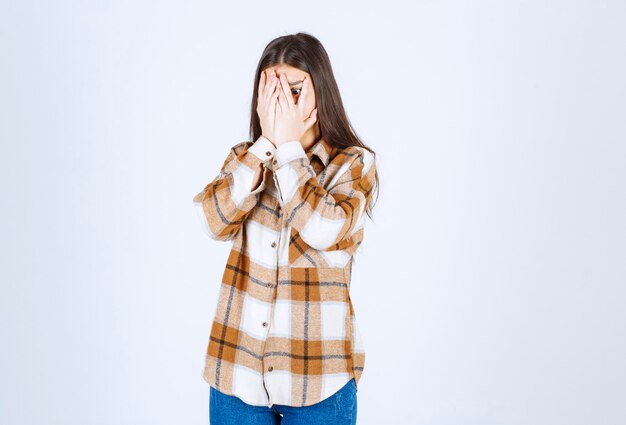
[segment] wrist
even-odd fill
[[[249,152],[255,155],[260,161],[264,161],[270,158],[275,154],[276,148],[275,144],[271,140],[262,134],[249,148]]]
[[[285,164],[295,159],[302,158],[307,158],[306,153],[302,145],[299,140],[288,140],[278,146],[275,157],[276,159],[277,168],[281,167]]]
[[[280,146],[290,142],[294,142],[296,141],[300,142],[300,138],[296,137],[286,137],[288,138],[283,138],[275,140],[275,146],[278,148]]]

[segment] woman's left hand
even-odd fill
[[[308,76],[303,77],[302,89],[297,104],[294,101],[286,76],[281,73],[279,83],[280,87],[278,89],[279,93],[276,105],[274,127],[274,141],[277,147],[286,142],[296,140],[300,140],[307,130],[314,125],[317,119],[317,108],[315,108],[309,113],[305,110],[309,93],[310,86]]]

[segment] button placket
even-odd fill
[[[276,248],[279,244],[282,234],[282,217],[283,215],[279,204],[276,209],[279,213],[280,229],[277,233],[277,241],[273,241],[271,244],[272,248]],[[279,256],[280,255],[278,251],[274,251],[276,252],[276,287],[278,287],[279,271],[280,270],[279,263],[280,263]],[[263,327],[267,328],[269,333],[269,322],[265,321],[261,323]],[[268,366],[267,371],[269,372],[273,371],[273,366]],[[268,282],[268,286],[272,286],[272,284]],[[276,160],[273,161],[276,163]],[[264,356],[265,358],[265,353]]]

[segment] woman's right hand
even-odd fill
[[[256,110],[259,116],[262,135],[274,143],[274,127],[276,104],[279,93],[277,89],[278,85],[278,78],[273,68],[271,72],[263,71],[259,80],[258,94],[257,99],[257,106]]]

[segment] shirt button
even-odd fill
[[[271,162],[275,165],[276,165],[278,161],[275,159]]]
[[[273,367],[271,366],[269,366],[268,369],[268,371],[271,371],[269,372],[273,371]]]
[[[273,155],[272,154],[270,151],[266,151],[266,155],[269,156]]]
[[[272,242],[271,246],[274,247],[276,246],[276,242]]]
[[[268,323],[267,322],[263,322],[262,325],[263,327],[267,327]]]

